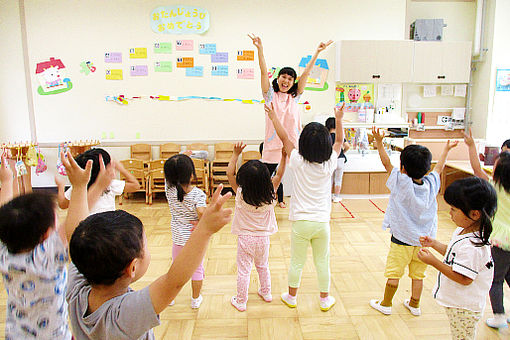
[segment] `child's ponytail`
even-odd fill
[[[182,185],[188,185],[192,177],[196,177],[195,172],[194,164],[190,157],[186,155],[182,154],[178,154],[173,156],[166,161],[164,166],[165,179],[169,186],[174,186],[177,191],[177,197],[180,202],[184,201],[185,192]]]
[[[182,186],[178,181],[176,184],[175,182],[175,186],[177,190],[177,197],[180,202],[182,202],[184,198],[185,192]]]

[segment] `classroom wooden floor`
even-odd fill
[[[264,339],[450,339],[448,322],[442,307],[437,304],[431,296],[437,273],[434,268],[428,267],[421,303],[422,317],[413,317],[401,303],[410,296],[410,278],[402,279],[394,300],[393,314],[386,317],[368,306],[369,299],[382,297],[385,281],[383,274],[390,241],[389,233],[380,229],[388,199],[344,199],[341,204],[334,204],[331,221],[331,293],[338,301],[329,312],[320,312],[316,277],[310,250],[299,291],[297,308],[289,309],[279,299],[279,294],[287,289],[287,274],[290,250],[290,223],[288,219],[288,209],[275,208],[280,231],[271,237],[270,266],[272,281],[273,302],[265,303],[257,296],[258,282],[256,271],[252,272],[247,312],[239,312],[230,305],[230,299],[236,290],[236,237],[230,233],[229,224],[211,240],[204,264],[206,272],[203,290],[204,301],[199,310],[190,309],[190,284],[186,285],[176,300],[175,305],[166,309],[161,315],[161,325],[154,329],[157,339]],[[163,196],[157,198],[152,206],[145,205],[140,198],[125,200],[123,205],[118,207],[137,215],[145,225],[152,260],[146,275],[131,287],[135,289],[140,289],[168,270],[171,259],[170,211],[165,200]],[[487,327],[483,321],[492,315],[489,299],[484,315],[478,326],[478,339],[510,339],[509,329],[497,332]],[[447,243],[455,226],[450,220],[447,207],[440,197],[438,239]],[[510,311],[510,289],[505,286],[505,305]],[[0,295],[0,310],[5,310],[6,295],[3,289]],[[5,313],[0,312],[0,334],[4,333]],[[227,204],[232,207],[234,203],[232,198]]]

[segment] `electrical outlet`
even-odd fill
[[[437,119],[437,125],[446,125],[452,122],[451,116],[438,116]]]

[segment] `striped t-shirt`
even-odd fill
[[[190,222],[198,220],[197,207],[206,207],[206,196],[204,192],[196,187],[194,187],[191,191],[184,195],[184,199],[181,203],[177,197],[177,190],[175,186],[170,186],[166,183],[166,195],[169,205],[172,217],[171,222],[172,240],[174,244],[183,246],[188,240],[191,234],[191,230],[193,226]]]

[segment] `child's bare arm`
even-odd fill
[[[196,209],[199,221],[201,219],[206,209],[206,207],[197,207]]]
[[[149,285],[149,291],[154,309],[157,314],[161,313],[176,296],[192,275],[196,268],[202,260],[206,250],[208,242],[214,233],[218,231],[231,220],[232,209],[223,209],[223,205],[231,195],[230,192],[223,196],[220,194],[224,186],[220,185],[213,194],[210,205],[206,209],[195,230],[191,235],[189,239],[179,255],[173,262],[168,272],[157,279]]]
[[[444,256],[446,252],[447,248],[447,245],[440,242],[435,239],[432,238],[427,236],[421,236],[419,240],[422,246],[425,247],[431,247]]]
[[[465,133],[463,133],[464,139],[464,141],[468,147],[470,163],[472,169],[475,176],[486,180],[489,180],[489,176],[485,173],[481,167],[478,157],[474,140],[472,136],[472,132],[470,128],[469,133],[469,135]]]
[[[115,177],[114,165],[111,161],[107,166],[105,166],[101,154],[99,157],[100,169],[95,181],[88,189],[87,193],[88,205],[90,207],[94,207],[96,203],[99,198],[110,184]]]
[[[339,155],[341,152],[342,146],[344,142],[344,135],[343,122],[342,122],[344,114],[344,109],[345,103],[343,103],[341,107],[335,107],[335,131],[335,140],[333,146],[333,150]]]
[[[285,150],[286,154],[290,156],[292,151],[295,147],[291,140],[289,139],[288,135],[274,111],[274,108],[272,102],[270,106],[266,105],[264,105],[265,112],[267,113],[269,119],[272,121],[275,128],[277,134],[283,143]]]
[[[2,185],[0,193],[0,206],[10,201],[13,197],[13,173],[8,162],[5,157],[2,157],[0,167],[0,182]]]
[[[282,150],[282,157],[276,174],[272,179],[273,186],[275,191],[277,190],[280,184],[286,168],[287,156],[287,155],[284,148]]]
[[[449,151],[458,145],[458,141],[450,142],[452,141],[448,140],[438,161],[435,167],[434,166],[434,171],[439,174],[444,170],[444,168]]]
[[[114,167],[119,173],[123,175],[125,179],[125,183],[124,192],[127,193],[135,192],[140,189],[140,184],[136,178],[127,170],[125,168],[120,162],[116,160],[112,162],[114,166]]]
[[[247,145],[240,142],[238,142],[234,144],[234,150],[228,165],[227,170],[227,176],[229,183],[232,188],[233,191],[236,192],[238,187],[236,179],[236,168],[239,156],[242,152],[246,146]]]
[[[65,196],[65,186],[64,182],[58,174],[56,174],[54,179],[57,186],[57,201],[59,208],[63,209],[67,209],[69,206],[69,201]]]
[[[387,172],[390,173],[393,169],[393,165],[392,165],[389,157],[384,148],[383,143],[384,133],[383,131],[382,135],[378,127],[377,130],[374,126],[372,129],[372,133],[374,138],[376,142],[377,147],[379,156]]]
[[[417,255],[420,260],[425,263],[434,267],[450,279],[460,284],[465,285],[470,285],[473,281],[472,279],[454,271],[453,271],[452,267],[444,263],[435,257],[429,250],[425,248],[421,248]]]

